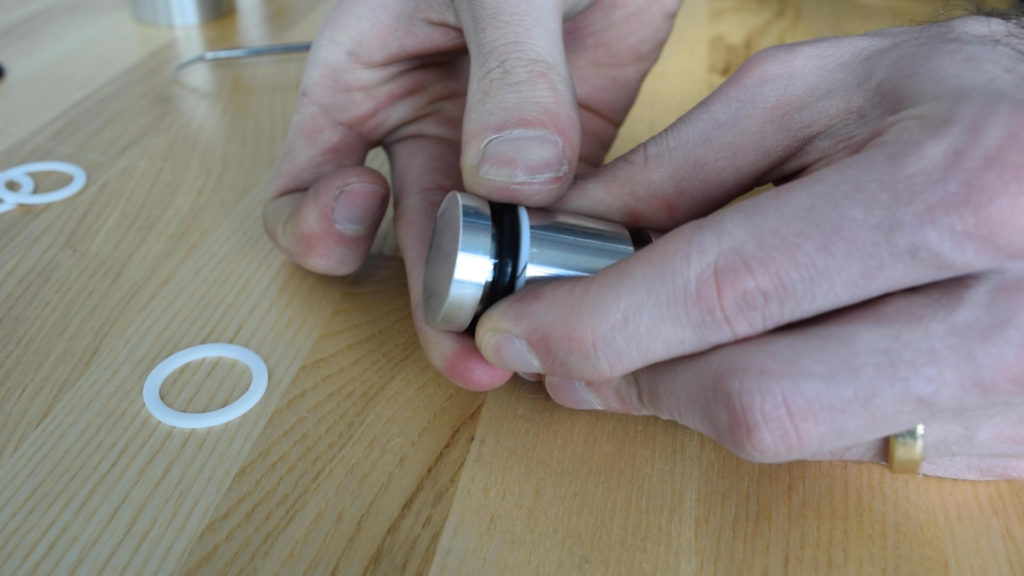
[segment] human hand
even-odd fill
[[[811,459],[885,460],[884,437],[926,423],[925,474],[967,478],[1024,477],[1024,153],[1024,32],[1017,24],[981,16],[945,23],[772,48],[756,55],[717,91],[659,136],[574,185],[558,204],[562,209],[670,232],[645,249],[590,278],[564,280],[517,293],[488,310],[477,326],[476,339],[487,360],[509,370],[545,374],[549,395],[566,407],[665,417],[705,433],[746,459],[765,462]],[[745,191],[768,181],[778,186],[753,198],[724,206]]]
[[[327,274],[353,273],[365,258],[386,208],[389,188],[381,174],[361,166],[369,149],[382,144],[390,157],[395,198],[395,230],[406,268],[416,329],[428,358],[451,379],[470,389],[494,388],[511,375],[485,362],[471,338],[427,328],[421,314],[421,282],[436,210],[447,191],[463,188],[497,201],[543,206],[559,197],[577,174],[600,164],[648,69],[657,58],[681,0],[496,0],[378,1],[340,0],[315,40],[290,131],[272,182],[272,198],[264,208],[264,223],[271,238],[291,258],[308,269]]]

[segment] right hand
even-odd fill
[[[1024,478],[1024,162],[1024,22],[972,16],[938,24],[776,47],[754,56],[709,97],[654,139],[576,183],[560,202],[560,209],[667,232],[652,245],[590,277],[566,279],[531,287],[501,300],[480,319],[475,334],[487,359],[506,369],[545,374],[548,393],[565,407],[664,417],[704,433],[745,458],[763,462],[821,459],[885,461],[887,437],[923,422],[927,428],[925,474],[961,478]],[[737,204],[730,201],[766,181],[777,187]]]
[[[361,166],[369,149],[382,144],[390,156],[395,196],[395,229],[406,267],[415,325],[426,355],[447,377],[464,387],[483,391],[501,385],[512,373],[488,364],[470,337],[427,328],[421,314],[421,281],[435,213],[445,193],[462,188],[494,200],[537,206],[557,201],[578,172],[599,166],[639,88],[668,35],[681,0],[379,0],[340,0],[315,40],[290,130],[272,181],[272,197],[264,208],[264,223],[271,238],[294,261],[315,272],[340,275],[354,272],[364,261],[387,206],[389,185],[379,173]]]

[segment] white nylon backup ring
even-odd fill
[[[71,163],[55,161],[44,161],[24,164],[7,169],[3,172],[4,178],[12,178],[38,172],[64,172],[72,177],[71,183],[57,190],[36,194],[25,195],[7,190],[5,186],[0,186],[0,200],[11,204],[36,205],[50,203],[65,199],[78,193],[85,187],[87,180],[87,174],[83,168]]]
[[[143,399],[147,408],[156,419],[171,426],[190,429],[207,428],[228,422],[241,416],[257,404],[265,392],[268,384],[268,369],[262,358],[253,351],[238,345],[226,343],[207,343],[182,350],[173,354],[158,364],[145,380],[143,391]],[[161,399],[160,392],[163,383],[169,375],[182,366],[193,361],[213,357],[224,357],[242,362],[250,369],[252,376],[249,388],[238,400],[224,407],[206,413],[187,413],[172,409]]]
[[[20,197],[31,195],[35,189],[35,180],[25,174],[10,174],[7,170],[0,173],[0,188],[17,195]],[[0,213],[7,212],[16,208],[17,204],[9,202],[0,201]],[[19,184],[19,190],[15,191],[9,190],[6,186],[10,181]]]

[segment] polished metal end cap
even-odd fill
[[[136,19],[142,22],[161,26],[184,27],[197,26],[205,22],[225,16],[235,11],[235,0],[131,0],[132,12]]]
[[[423,309],[425,318],[429,326],[436,329],[459,332],[465,331],[472,323],[490,286],[494,271],[494,243],[491,213],[489,203],[483,199],[464,192],[452,191],[445,198],[439,208],[425,266],[423,289]]]

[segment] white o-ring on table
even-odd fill
[[[19,198],[30,195],[35,191],[35,180],[26,174],[13,174],[8,171],[2,171],[0,174],[0,188],[7,192],[17,195]],[[16,208],[18,204],[4,201],[0,201],[0,213],[7,212]],[[9,182],[17,183],[20,188],[16,191],[11,191],[6,187]]]
[[[238,345],[227,343],[208,343],[195,346],[176,352],[158,364],[146,379],[143,390],[143,399],[147,408],[156,419],[171,426],[192,429],[211,427],[231,421],[241,416],[257,404],[265,392],[268,384],[268,369],[262,358],[253,351]],[[193,361],[212,357],[222,357],[236,360],[245,364],[251,371],[252,379],[246,392],[234,402],[224,407],[206,413],[187,413],[172,409],[161,399],[160,392],[162,384],[169,375],[182,366]]]
[[[68,185],[53,191],[36,194],[23,194],[21,190],[14,192],[7,189],[5,185],[0,185],[0,199],[9,204],[37,205],[50,203],[65,199],[81,191],[87,183],[87,174],[83,168],[71,163],[56,161],[43,161],[24,164],[7,169],[1,174],[6,182],[22,176],[37,172],[62,172],[71,176],[72,180]],[[20,179],[15,181],[21,183]]]

